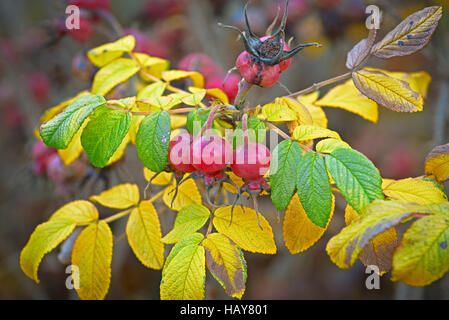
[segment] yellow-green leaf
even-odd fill
[[[170,260],[167,257],[166,265],[163,270],[160,288],[160,294],[161,300],[203,300],[205,296],[205,249],[196,242],[191,241],[190,243],[182,243],[178,246],[173,247],[172,252],[169,256]]]
[[[447,145],[438,146],[432,150],[426,158],[425,169],[425,174],[435,177],[436,181],[443,182],[449,180],[449,144],[445,144]]]
[[[184,207],[190,204],[201,204],[202,200],[201,195],[198,189],[194,180],[190,179],[184,182],[179,186],[178,191],[176,198],[173,202],[173,207],[171,204],[176,191],[170,192],[175,189],[176,185],[176,181],[173,181],[172,185],[166,188],[163,196],[163,200],[166,206],[176,211],[180,210]]]
[[[76,226],[76,223],[68,219],[58,218],[60,219],[54,219],[37,226],[20,255],[20,265],[23,272],[29,277],[38,283],[39,283],[38,274],[38,268],[44,256],[55,248],[72,233]]]
[[[300,125],[302,126],[299,126],[295,129],[293,134],[293,138],[298,141],[303,141],[312,140],[320,138],[332,138],[336,139],[341,140],[341,139],[340,135],[336,132],[331,130],[316,126],[304,125]]]
[[[257,219],[256,211],[245,206],[243,211],[240,206],[236,206],[234,209],[231,225],[231,210],[232,206],[228,206],[217,209],[214,214],[213,224],[218,231],[219,232],[227,236],[237,244],[241,248],[247,251],[268,254],[275,254],[277,249],[274,240],[272,229],[267,220],[259,213],[260,224],[262,229],[259,226]]]
[[[191,78],[193,82],[193,87],[202,88],[204,87],[204,77],[200,73],[191,71],[174,70],[168,71],[162,73],[162,79],[168,82],[178,80],[186,78]]]
[[[364,95],[389,109],[398,112],[415,112],[423,110],[424,102],[422,95],[412,90],[410,86],[407,82],[391,77],[380,71],[373,71],[368,69],[364,69],[357,72],[353,73],[353,80],[355,85]]]
[[[140,90],[139,91],[137,96],[137,100],[146,99],[150,98],[161,97],[165,91],[167,84],[162,82],[157,82],[147,86]]]
[[[291,254],[296,254],[305,251],[316,243],[323,235],[327,228],[322,228],[318,226],[309,219],[299,200],[298,195],[295,194],[286,210],[283,225],[283,235],[285,244]],[[331,221],[335,207],[335,199],[333,196],[333,206],[328,223]]]
[[[353,81],[349,80],[343,84],[337,86],[332,89],[322,98],[314,103],[318,106],[340,108],[358,115],[376,124],[378,120],[378,107],[377,103],[371,100],[362,94],[360,92],[355,86]]]
[[[134,60],[126,58],[120,58],[108,64],[98,71],[94,79],[92,87],[92,94],[98,94],[104,96],[110,91],[118,85],[126,81],[134,75],[140,70],[139,66]]]
[[[126,209],[130,207],[138,204],[140,199],[140,195],[138,186],[134,184],[122,184],[105,191],[98,195],[92,196],[90,198],[91,201],[97,202],[104,206],[109,208],[120,209]]]
[[[79,288],[76,290],[81,300],[103,300],[109,290],[111,275],[111,267],[113,247],[113,236],[110,228],[107,223],[102,221],[90,225],[82,231],[75,242],[72,253],[72,265],[78,268],[72,268],[72,276],[75,277],[79,276]]]
[[[213,233],[208,235],[206,239],[203,240],[202,245],[205,249],[206,261],[206,265],[213,276],[223,287],[228,295],[235,298],[241,299],[245,291],[245,285],[247,276],[246,263],[244,259],[243,254],[233,242],[227,237],[219,233]]]
[[[65,219],[70,220],[78,225],[84,225],[89,224],[98,220],[99,216],[98,211],[94,205],[91,202],[83,200],[79,200],[68,203],[59,209],[51,216],[50,220]]]
[[[170,66],[170,62],[164,59],[156,57],[152,57],[146,54],[142,53],[133,53],[136,59],[142,67],[145,72],[140,73],[141,78],[147,81],[153,81],[153,79],[147,77],[144,73],[147,73],[159,79],[161,78],[164,71],[168,70]]]
[[[148,201],[142,201],[138,208],[133,209],[127,223],[126,232],[129,244],[136,256],[146,267],[158,270],[162,269],[164,262],[164,245],[161,241],[162,236],[160,223],[158,215],[153,205]]]
[[[182,102],[187,105],[192,106],[198,106],[204,98],[206,96],[207,92],[205,89],[201,89],[197,91],[190,94],[183,98],[182,97]]]
[[[167,244],[172,244],[177,242],[183,238],[189,235],[194,233],[203,227],[208,220],[211,214],[209,210],[205,207],[199,204],[193,204],[183,207],[178,213],[175,222],[173,230],[168,233],[161,241]]]
[[[332,138],[322,140],[316,144],[316,150],[317,152],[330,154],[337,149],[342,148],[346,148],[351,149],[351,147],[345,142],[344,141]]]
[[[402,281],[409,285],[416,286],[425,286],[439,279],[449,271],[449,251],[448,247],[449,237],[449,203],[445,203],[441,205],[445,213],[432,215],[420,219],[412,224],[412,225],[404,234],[400,245],[394,255],[393,260],[393,264],[392,281]]]
[[[134,36],[129,35],[122,38],[112,43],[108,43],[88,51],[87,55],[90,61],[95,65],[99,67],[102,67],[122,56],[126,52],[130,52],[134,49],[136,42]]]
[[[308,111],[312,118],[312,124],[315,126],[324,127],[322,128],[327,128],[328,124],[328,120],[326,115],[322,108],[316,105],[315,103],[319,97],[319,92],[317,91],[308,95],[302,96],[297,97],[297,99]]]
[[[296,111],[292,110],[287,104],[287,103],[279,98],[277,98],[274,103],[268,104],[263,106],[262,110],[262,114],[265,119],[269,121],[278,122],[294,121],[298,120]]]
[[[442,189],[436,185],[436,182],[420,178],[408,178],[396,181],[384,181],[382,186],[384,194],[391,199],[408,201],[420,204],[425,204],[438,203],[447,201],[447,197]]]

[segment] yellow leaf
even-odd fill
[[[228,206],[217,209],[214,214],[213,223],[217,231],[225,235],[235,242],[240,248],[247,251],[268,254],[275,254],[277,249],[274,240],[272,229],[267,220],[259,213],[260,224],[262,229],[259,227],[255,210],[245,207],[243,211],[240,206],[236,206],[233,213],[232,224],[231,223],[231,210],[232,206]]]
[[[341,140],[341,138],[337,132],[327,129],[321,127],[306,125],[301,125],[295,129],[293,134],[293,138],[298,141],[303,141],[312,140],[320,138],[332,138],[336,139]]]
[[[157,82],[147,86],[140,90],[139,91],[137,95],[137,100],[146,99],[150,98],[161,97],[165,91],[167,84],[162,82]]]
[[[65,166],[69,166],[75,161],[79,158],[83,150],[83,148],[81,144],[81,136],[83,131],[89,120],[88,118],[83,124],[78,131],[74,136],[72,140],[69,144],[67,148],[63,150],[58,150],[58,153]]]
[[[201,246],[196,241],[180,242],[174,246],[167,260],[163,270],[160,288],[160,294],[161,300],[203,300],[205,296],[205,248]],[[190,237],[201,237],[200,242],[203,235],[194,234]]]
[[[172,115],[170,116],[171,122],[171,126],[172,130],[178,129],[184,127],[186,127],[185,126],[187,122],[187,118],[186,116],[178,115]]]
[[[140,73],[141,78],[147,81],[152,81],[153,79],[149,78],[144,74],[146,73],[150,74],[155,77],[159,79],[161,78],[164,71],[168,70],[170,66],[170,62],[164,59],[156,57],[152,57],[146,54],[142,53],[134,53],[135,58],[136,58],[140,65],[144,69],[145,73],[143,72]]]
[[[130,140],[133,144],[135,144],[138,131],[142,121],[146,118],[145,117],[144,115],[134,115],[133,114],[129,132],[128,133]]]
[[[315,103],[317,106],[328,107],[341,108],[345,110],[356,114],[376,124],[378,120],[378,108],[377,103],[371,100],[362,94],[360,92],[355,86],[353,81],[349,80],[343,84],[337,86],[332,89],[322,98]]]
[[[76,223],[71,220],[59,218],[60,219],[54,219],[37,226],[26,245],[22,251],[20,257],[20,265],[23,272],[30,278],[39,283],[38,274],[38,269],[43,257],[55,248],[71,234],[76,227]]]
[[[198,106],[205,97],[207,93],[207,90],[205,89],[201,89],[193,87],[189,87],[189,91],[193,92],[192,93],[183,98],[182,101],[185,104],[192,106]]]
[[[164,262],[164,246],[161,240],[162,236],[159,218],[154,206],[149,201],[142,201],[138,208],[133,209],[127,223],[126,232],[129,244],[136,256],[146,267],[158,270],[162,269]]]
[[[208,235],[206,239],[203,240],[202,245],[205,249],[206,261],[206,265],[213,276],[223,287],[228,295],[235,298],[241,299],[245,291],[245,284],[247,276],[246,265],[243,254],[231,240],[225,236],[219,233],[213,233]]]
[[[426,72],[405,73],[403,72],[392,72],[382,69],[366,68],[367,70],[378,71],[382,72],[394,78],[405,81],[409,84],[411,89],[423,96],[424,98],[427,96],[428,88],[432,79],[430,75]]]
[[[313,120],[311,115],[309,111],[299,100],[295,100],[291,98],[283,97],[279,100],[283,102],[282,103],[286,105],[297,114],[297,121],[299,125],[302,124],[311,125],[313,124]]]
[[[238,186],[238,187],[242,187],[244,183],[243,179],[234,174],[231,170],[230,172],[227,172],[228,175],[232,182]],[[226,182],[223,185],[224,188],[228,191],[232,193],[237,193],[237,192],[236,188],[232,185]]]
[[[169,244],[173,244],[177,242],[183,238],[190,235],[194,233],[203,227],[209,219],[211,213],[207,208],[201,205],[197,204],[192,204],[184,207],[178,212],[175,222],[173,230],[168,233],[162,240],[163,243]]]
[[[64,219],[69,220],[79,225],[85,225],[89,224],[98,220],[99,216],[97,208],[89,201],[79,200],[68,203],[59,209],[51,216],[50,220]]]
[[[229,99],[227,95],[221,89],[215,88],[211,88],[213,89],[207,89],[207,95],[211,96],[218,99],[219,100],[225,104],[227,104],[229,103]]]
[[[114,42],[108,43],[88,51],[87,55],[90,61],[95,65],[99,67],[102,67],[122,56],[126,52],[130,52],[134,49],[136,41],[133,36],[129,35]]]
[[[190,204],[201,204],[202,200],[201,195],[198,189],[194,180],[192,179],[188,179],[179,186],[177,196],[173,203],[173,205],[171,208],[171,203],[176,191],[170,192],[175,189],[176,185],[176,181],[173,181],[172,185],[166,188],[163,196],[163,200],[166,206],[176,211],[180,210],[184,207]]]
[[[266,120],[276,122],[297,121],[297,115],[295,111],[289,108],[289,107],[284,101],[279,98],[277,98],[274,103],[269,104],[262,106],[262,114]]]
[[[114,187],[101,193],[101,194],[90,197],[90,200],[99,203],[103,206],[110,208],[119,209],[126,209],[130,207],[134,206],[138,204],[140,200],[140,195],[138,186],[134,184],[123,184]]]
[[[328,139],[322,140],[316,144],[316,150],[317,152],[330,154],[331,153],[337,149],[342,148],[346,148],[351,149],[351,147],[346,142],[336,139],[330,138]]]
[[[425,168],[425,172],[427,175],[434,176],[437,181],[442,182],[449,180],[449,144],[439,146],[433,149],[426,158]]]
[[[297,99],[300,103],[305,104],[303,105],[313,104],[318,100],[319,96],[319,91],[315,91],[315,92],[305,95],[301,96],[298,96]]]
[[[140,68],[134,60],[126,58],[120,58],[116,60],[105,66],[97,72],[93,81],[92,89],[92,93],[104,96],[110,91],[118,85],[126,81],[138,72]]]
[[[375,101],[381,105],[391,110],[398,112],[415,112],[423,110],[424,102],[423,97],[418,93],[412,90],[407,82],[391,77],[380,71],[373,71],[368,69],[364,69],[357,72],[353,73],[353,78],[355,86],[365,95],[369,98]]]
[[[130,142],[131,140],[129,132],[122,141],[120,145],[112,156],[109,160],[106,166],[109,166],[117,162],[122,159],[125,154],[126,149]]]
[[[191,78],[193,82],[193,87],[202,88],[204,87],[204,76],[197,72],[193,72],[178,70],[170,70],[172,71],[167,71],[162,73],[162,79],[168,82],[172,81],[187,78]]]
[[[152,182],[152,184],[156,185],[163,186],[169,185],[172,180],[173,174],[168,172],[162,172],[158,174],[158,175]],[[146,168],[144,168],[144,176],[147,181],[149,181],[157,174]]]
[[[438,203],[447,201],[447,197],[442,189],[437,186],[435,182],[419,178],[409,178],[391,182],[383,182],[383,192],[388,197],[395,200],[402,200],[412,202],[419,204],[425,204]]]
[[[113,247],[113,235],[107,223],[102,221],[90,225],[81,232],[74,244],[72,254],[72,275],[74,278],[79,276],[79,288],[75,288],[81,300],[103,300],[109,290],[111,275],[111,266]]]
[[[286,210],[284,218],[283,229],[284,241],[291,254],[296,254],[305,251],[316,243],[323,235],[327,228],[322,228],[313,223],[308,217],[299,200],[297,194],[295,194]],[[333,215],[335,207],[335,197],[333,197],[333,205],[328,223],[329,224]]]
[[[370,241],[363,249],[359,256],[360,261],[366,266],[374,265],[378,267],[381,275],[390,270],[392,265],[393,253],[398,244],[398,239],[395,227],[393,227],[372,238]],[[350,225],[352,221],[353,221],[359,217],[359,215],[351,206],[347,205],[345,212],[345,219],[346,225]]]

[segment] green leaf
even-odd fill
[[[420,219],[412,224],[403,236],[401,244],[396,251],[393,258],[393,264],[392,281],[402,281],[409,285],[416,286],[425,286],[439,279],[449,271],[449,251],[448,247],[449,239],[449,203],[446,202],[439,205],[445,213],[432,215]]]
[[[297,186],[299,199],[307,215],[312,222],[321,227],[325,228],[329,220],[332,209],[332,195],[331,186],[325,164],[324,158],[314,152],[310,152],[305,155],[300,163],[297,174]]]
[[[131,113],[112,109],[104,106],[97,109],[92,115],[89,122],[83,132],[81,138],[82,145],[87,154],[89,160],[94,166],[102,168],[106,166],[109,160],[114,154],[121,144],[129,130],[132,118]]]
[[[139,158],[147,168],[154,172],[162,172],[166,165],[168,160],[168,154],[170,139],[170,131],[171,127],[169,114],[165,111],[158,111],[146,117],[140,125],[136,140],[136,146]]]
[[[198,245],[203,241],[204,237],[202,234],[198,233],[193,233],[195,234],[190,235],[176,243],[173,247],[166,259],[163,270],[162,271],[162,275],[163,277],[167,268],[170,264],[171,262],[176,256],[184,247],[194,245],[192,246]]]
[[[40,127],[40,134],[44,142],[47,146],[59,149],[66,149],[76,133],[80,128],[86,119],[94,109],[105,104],[106,100],[102,96],[96,95],[84,95],[71,103],[60,113],[51,120]]]
[[[134,75],[140,70],[140,67],[134,60],[126,58],[119,58],[100,69],[95,76],[92,87],[92,93],[98,94],[103,96],[105,95],[118,85],[126,81]]]
[[[339,148],[326,157],[326,166],[340,191],[347,202],[358,212],[375,200],[384,198],[382,190],[382,180],[378,170],[371,161],[358,151],[351,149]]]
[[[329,153],[329,154],[336,150],[336,149],[343,148],[351,149],[351,147],[346,142],[336,139],[331,138],[323,140],[322,140],[316,144],[316,151],[320,153]]]
[[[248,118],[248,137],[250,142],[263,143],[266,137],[266,127],[265,123],[261,121],[257,118]],[[234,132],[233,147],[236,148],[244,143],[243,130],[243,124],[241,121]]]
[[[196,204],[192,204],[182,208],[178,213],[175,222],[173,230],[166,235],[161,241],[167,244],[172,244],[177,242],[183,238],[197,231],[203,227],[208,220],[211,214],[209,210],[205,207],[201,205]]]
[[[273,153],[271,158],[270,171],[271,198],[277,209],[281,211],[287,207],[294,194],[296,186],[296,174],[298,165],[302,158],[302,153],[301,148],[298,142],[290,140],[283,140],[276,148]]]
[[[208,117],[210,113],[210,110],[204,110],[203,108],[200,108],[193,110],[188,113],[186,127],[191,134],[195,135],[194,129],[198,129],[198,133],[201,128],[207,121]],[[200,121],[200,126],[197,128],[194,127],[194,122],[196,121]]]

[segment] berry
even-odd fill
[[[41,140],[39,140],[33,145],[32,152],[32,157],[34,161],[32,167],[34,174],[38,176],[42,175],[46,172],[49,160],[52,156],[56,154],[56,149],[47,147]]]
[[[110,10],[110,0],[69,0],[67,5],[75,5],[81,8],[93,11],[98,10]]]
[[[232,160],[232,148],[228,142],[220,137],[211,135],[207,136],[195,137],[192,147],[193,157],[193,165],[196,169],[208,174],[215,174],[223,170]]]
[[[94,29],[92,22],[85,16],[81,14],[80,19],[80,28],[78,29],[71,29],[66,31],[71,35],[73,39],[81,43],[86,42],[90,39],[93,33]]]
[[[182,134],[175,137],[170,141],[169,150],[169,162],[177,171],[185,173],[190,173],[196,171],[196,168],[192,165],[193,161],[193,157],[192,148],[193,137],[189,134]]]
[[[34,73],[28,77],[28,85],[29,89],[36,101],[41,102],[45,102],[48,100],[50,93],[50,82],[47,75],[43,73]]]
[[[137,30],[133,29],[128,29],[124,31],[126,35],[133,35],[136,40],[136,44],[134,52],[143,53],[147,54],[151,56],[163,58],[167,59],[170,55],[170,49],[163,45],[162,46],[160,41],[156,41],[152,40],[143,33]]]
[[[221,67],[214,62],[210,57],[205,54],[201,53],[194,53],[188,55],[181,60],[178,64],[178,69],[188,71],[196,71],[200,73],[207,79],[222,74],[223,71]]]
[[[279,65],[281,72],[283,72],[287,70],[290,66],[292,62],[292,58],[285,60],[279,63]],[[290,49],[287,43],[285,41],[284,43],[284,51],[289,51]],[[263,42],[264,42],[271,37],[267,36],[266,36],[259,39]]]
[[[239,88],[238,87],[239,83],[241,79],[240,77],[234,74],[230,74],[223,86],[223,83],[226,77],[224,76],[219,76],[213,77],[208,80],[206,84],[206,89],[218,88],[224,91],[228,97],[231,103],[233,102],[238,93]]]
[[[256,58],[247,52],[245,51],[239,55],[236,62],[236,66],[238,70],[242,76],[248,83],[255,84],[261,87],[267,88],[272,86],[277,83],[280,77],[281,70],[279,65],[270,66],[262,62],[258,62]]]
[[[269,149],[265,146],[261,144],[257,143],[250,143],[247,145],[243,145],[237,148],[234,153],[233,163],[231,164],[231,168],[234,173],[238,176],[246,180],[253,181],[261,179],[268,171],[270,164],[270,153]]]

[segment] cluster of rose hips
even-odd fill
[[[211,189],[215,183],[222,183],[226,182],[235,186],[238,192],[233,207],[234,207],[239,198],[242,193],[247,192],[252,198],[258,214],[256,197],[263,191],[269,192],[270,188],[264,177],[269,170],[271,153],[265,145],[259,143],[249,142],[247,121],[249,116],[246,113],[242,118],[243,136],[244,140],[242,145],[238,147],[233,151],[231,144],[226,140],[219,136],[212,134],[212,123],[215,115],[220,106],[213,108],[209,115],[208,120],[196,137],[189,134],[182,134],[175,137],[170,141],[169,150],[169,162],[172,169],[176,172],[178,177],[182,177],[186,174],[192,174],[179,182],[177,188],[185,179],[199,177],[203,178],[207,191]],[[226,172],[228,165],[233,173],[244,180],[244,185],[240,188],[232,182]],[[206,191],[206,198],[210,204],[209,198]]]

